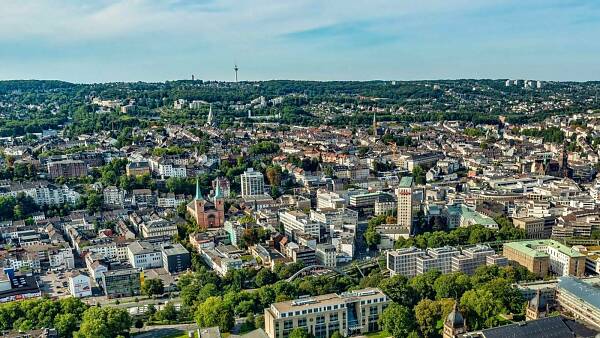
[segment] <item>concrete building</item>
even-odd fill
[[[182,272],[188,269],[191,265],[191,257],[189,252],[181,243],[174,244],[161,244],[162,264],[166,271],[170,273],[177,273]]]
[[[545,277],[550,272],[562,276],[583,276],[585,269],[586,259],[585,255],[554,240],[537,240],[533,241],[526,241],[505,243],[503,249],[503,256],[509,260],[514,261],[525,267],[530,271],[541,277]]]
[[[320,238],[320,223],[315,221],[311,220],[307,214],[301,211],[297,210],[291,210],[287,211],[279,211],[279,220],[283,225],[286,235],[293,237],[295,231],[301,234],[307,234]]]
[[[163,263],[162,254],[160,250],[148,242],[141,241],[137,241],[129,244],[127,248],[128,250],[128,258],[129,262],[133,268],[140,269],[149,269],[162,267]]]
[[[438,270],[443,273],[458,272],[462,272],[468,274],[473,274],[478,267],[486,265],[505,265],[509,262],[506,258],[496,255],[494,250],[485,245],[477,245],[461,250],[449,246],[424,250],[413,247],[402,249],[388,251],[386,255],[387,267],[392,276],[396,274],[400,274],[410,278],[434,269]]]
[[[318,264],[330,267],[335,267],[337,263],[336,252],[336,247],[330,244],[318,244],[315,251],[316,255],[317,262]]]
[[[381,330],[378,323],[380,315],[389,303],[387,296],[380,290],[376,288],[370,288],[339,294],[329,294],[312,297],[301,298],[296,300],[274,303],[264,311],[265,315],[265,331],[270,338],[286,338],[292,330],[299,327],[318,338],[330,337],[336,331],[345,336],[357,335]]]
[[[141,274],[139,270],[130,268],[125,269],[111,270],[103,273],[101,283],[104,293],[107,298],[112,298],[136,296],[140,294],[141,288]]]
[[[397,200],[397,224],[403,226],[408,227],[411,231],[412,234],[413,214],[413,181],[412,177],[402,177],[402,178],[398,187],[396,190]]]
[[[542,239],[546,238],[545,225],[545,221],[543,218],[529,217],[525,217],[523,218],[513,218],[513,223],[515,227],[525,230],[526,236],[529,239]]]
[[[92,290],[91,281],[90,277],[77,271],[71,273],[68,279],[69,292],[73,297],[80,298],[92,296]]]
[[[88,170],[87,166],[85,162],[80,160],[63,160],[61,161],[55,161],[47,163],[48,176],[53,179],[60,177],[66,177],[64,178],[75,177],[80,177],[87,176]]]
[[[241,180],[241,193],[242,197],[247,196],[255,196],[264,194],[264,175],[260,172],[256,170],[255,172],[253,168],[249,168],[240,176]]]
[[[584,282],[580,279],[568,276],[560,277],[556,290],[556,299],[562,310],[572,314],[574,318],[596,327],[600,327],[600,288]]]

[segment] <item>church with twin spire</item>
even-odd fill
[[[196,181],[196,196],[191,202],[187,204],[187,212],[195,219],[197,224],[200,229],[215,228],[223,227],[225,221],[224,212],[224,198],[222,194],[220,186],[217,184],[213,198],[210,200],[205,199],[202,195],[198,178]]]

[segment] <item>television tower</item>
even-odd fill
[[[239,68],[238,68],[237,64],[234,64],[235,78],[235,82],[238,82],[238,72]]]

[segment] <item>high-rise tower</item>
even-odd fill
[[[238,82],[238,72],[239,68],[238,68],[237,64],[234,64],[235,78],[235,82]]]

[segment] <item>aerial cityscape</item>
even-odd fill
[[[599,34],[598,4],[555,0],[524,5],[527,16],[515,12],[516,1],[486,3],[425,1],[414,6],[377,1],[370,9],[354,0],[321,4],[303,0],[291,5],[260,0],[263,13],[233,1],[91,1],[85,4],[26,0],[22,3],[0,2],[0,43],[9,48],[0,51],[0,336],[14,338],[151,338],[392,338],[600,337],[600,85],[597,59],[589,59],[588,31],[568,42],[562,36],[586,26]],[[471,53],[474,48],[489,52],[486,40],[473,32],[473,45],[464,45],[464,26],[483,19],[499,18],[525,29],[519,39],[512,27],[500,35],[495,21],[484,29],[496,41],[522,43],[540,33],[539,55],[551,44],[572,47],[577,56],[563,50],[533,65],[526,54],[532,50],[509,48],[495,59],[478,62]],[[409,27],[419,17],[430,19],[430,28],[418,33],[455,47],[445,50],[405,38],[408,53],[389,58],[399,47],[401,17]],[[441,63],[419,55],[429,50],[447,58],[447,69],[432,76]],[[196,34],[205,51],[179,45],[186,34]],[[441,12],[460,19],[448,33]],[[468,67],[456,60],[457,49],[464,49]],[[273,25],[287,20],[288,25],[274,37]],[[542,21],[553,14],[556,18],[554,31]],[[257,36],[267,36],[260,52],[256,48]],[[361,22],[348,20],[357,14],[365,14]],[[125,40],[132,50],[118,52]],[[560,14],[577,16],[575,24]],[[542,33],[529,24],[550,30]]]

